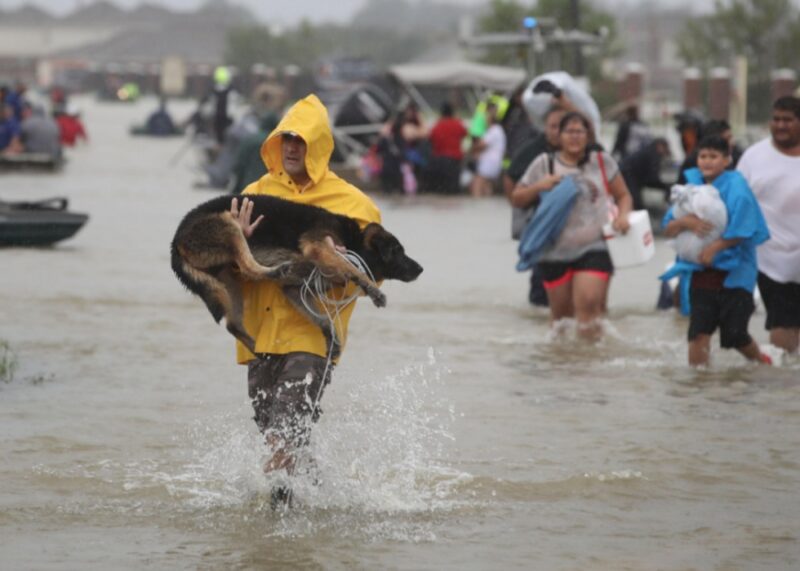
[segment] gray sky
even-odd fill
[[[233,0],[233,2],[248,7],[264,21],[269,21],[286,25],[294,25],[304,18],[314,23],[327,22],[341,22],[348,21],[358,8],[368,0]],[[63,14],[69,12],[82,4],[87,4],[89,0],[35,0],[28,2],[24,0],[0,0],[0,7],[11,8],[27,3],[32,3],[55,14]],[[662,7],[691,5],[693,11],[708,9],[713,5],[713,0],[660,0],[658,5]],[[192,10],[206,0],[148,0],[149,3],[161,5],[180,10]],[[653,0],[601,0],[600,4],[611,5],[636,5],[651,4]],[[471,6],[487,4],[487,0],[447,0],[452,4]],[[110,0],[117,5],[128,8],[140,4],[142,0]]]

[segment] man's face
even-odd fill
[[[770,123],[770,129],[773,140],[778,147],[785,148],[791,148],[800,144],[800,120],[792,111],[780,110],[775,109],[773,111]]]
[[[697,160],[698,167],[705,179],[710,182],[717,178],[727,167],[730,161],[730,157],[715,149],[700,149]]]
[[[559,145],[559,124],[565,113],[561,111],[553,111],[546,117],[545,128],[545,134],[547,141],[551,146],[556,147]]]
[[[303,176],[307,174],[305,160],[307,147],[305,142],[301,137],[288,134],[282,134],[282,159],[283,167],[287,174],[291,177]]]

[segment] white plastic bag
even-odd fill
[[[573,105],[592,122],[595,132],[599,134],[601,129],[601,118],[598,106],[587,90],[582,87],[579,82],[568,73],[563,71],[554,71],[540,75],[533,79],[525,90],[523,96],[523,105],[531,118],[541,126],[544,122],[545,116],[552,106],[553,93],[549,91],[534,93],[548,82],[553,86],[562,91]]]
[[[701,237],[690,231],[683,231],[675,239],[673,244],[679,257],[690,262],[699,263],[699,255],[705,247],[715,240],[721,237],[728,223],[727,209],[716,188],[710,185],[673,185],[670,198],[673,206],[673,215],[676,220],[691,213],[713,225],[712,231],[706,237]]]

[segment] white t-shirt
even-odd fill
[[[796,282],[800,283],[800,157],[792,157],[778,151],[774,146],[770,137],[755,144],[746,150],[736,167],[747,180],[752,189],[765,217],[771,238],[757,248],[758,269],[779,283]]]
[[[477,160],[477,171],[480,176],[489,179],[497,179],[501,173],[503,156],[505,152],[506,142],[506,138],[505,133],[499,124],[493,124],[486,132],[482,139],[487,146],[480,154]]]
[[[607,251],[607,246],[602,233],[602,227],[608,220],[608,205],[606,183],[612,181],[620,173],[618,163],[607,153],[603,151],[603,163],[607,180],[605,180],[600,165],[597,152],[592,152],[588,161],[579,167],[562,163],[557,152],[553,156],[553,175],[578,175],[587,183],[578,185],[579,195],[573,205],[561,234],[553,245],[547,246],[538,261],[546,262],[574,260],[591,251]],[[534,184],[550,174],[550,156],[544,152],[532,162],[520,180],[520,184],[527,185]]]

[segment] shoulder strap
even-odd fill
[[[603,156],[603,151],[597,151],[597,158],[603,181],[606,192],[609,196],[611,194],[607,177]]]
[[[551,153],[548,153],[548,174],[553,175],[554,173],[554,155],[551,151]]]

